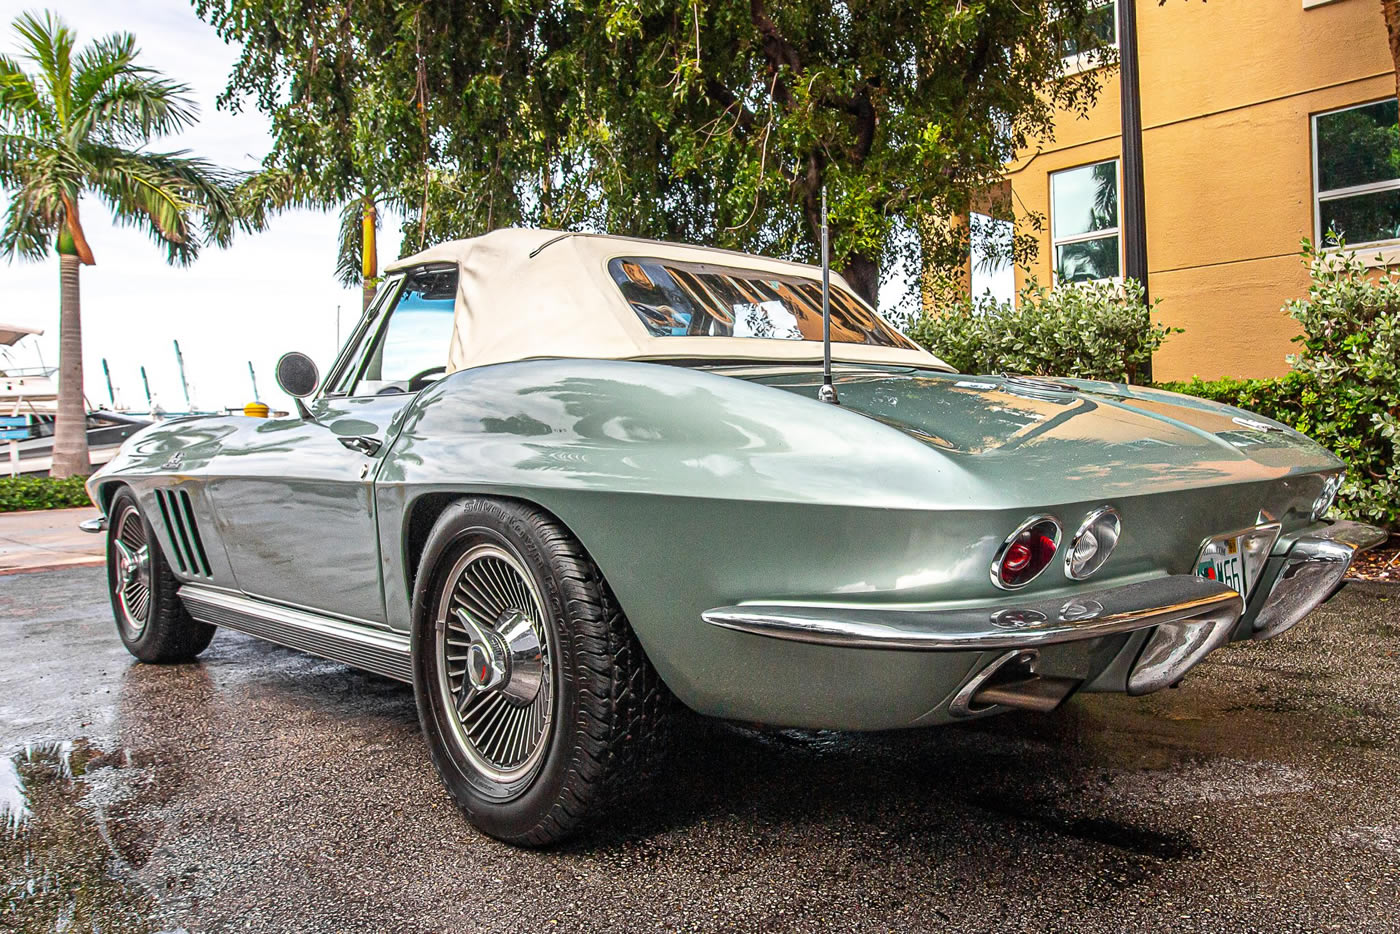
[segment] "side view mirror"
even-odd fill
[[[319,371],[313,360],[302,352],[289,352],[280,357],[276,365],[276,380],[280,388],[289,395],[299,399],[309,396],[314,393],[319,383]]]
[[[319,372],[315,363],[308,355],[298,352],[289,352],[280,357],[276,365],[276,380],[280,388],[294,399],[298,413],[303,420],[315,421],[302,399],[313,394],[319,384]]]

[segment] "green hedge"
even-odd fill
[[[1319,251],[1305,241],[1302,255],[1312,276],[1308,297],[1289,302],[1285,310],[1303,326],[1302,352],[1289,357],[1294,371],[1278,379],[1194,381],[1162,387],[1234,405],[1286,423],[1333,451],[1347,463],[1347,474],[1339,495],[1339,514],[1400,529],[1400,269],[1371,270],[1341,243],[1335,251]]]
[[[1153,353],[1171,334],[1181,331],[1153,321],[1139,283],[1130,279],[1118,284],[1107,282],[1084,283],[1051,291],[1031,279],[1013,303],[999,303],[989,298],[943,297],[936,313],[919,318],[907,328],[908,335],[962,373],[1007,373],[1070,377],[1131,383],[1139,382]]]
[[[22,476],[18,477],[0,477],[0,513],[27,510],[55,509],[92,505],[84,486],[85,477],[55,478]]]

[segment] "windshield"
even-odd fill
[[[642,257],[623,257],[610,260],[609,273],[652,336],[705,336],[822,341],[821,282],[811,278],[704,263],[685,262]],[[830,292],[832,342],[918,349],[914,343],[860,303],[850,293],[833,285]]]

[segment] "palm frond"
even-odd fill
[[[314,186],[304,175],[277,168],[266,168],[260,171],[246,175],[237,187],[236,196],[248,215],[263,217],[283,211],[300,208],[317,208],[326,206],[324,200],[316,196]]]
[[[72,75],[72,55],[76,42],[76,33],[53,13],[47,11],[41,16],[31,12],[22,14],[16,18],[13,25],[27,43],[26,57],[39,67],[39,76],[46,86],[53,105],[55,115],[60,126],[67,126],[71,109]]]
[[[134,66],[134,61],[138,52],[133,35],[128,33],[112,33],[105,37],[92,41],[77,57],[73,94],[75,103],[79,104],[91,100],[101,87]]]
[[[194,220],[200,215],[213,239],[226,242],[240,223],[233,196],[233,178],[203,159],[192,158],[183,152],[161,153],[135,152],[113,146],[89,144],[82,153],[91,170],[87,173],[91,186],[108,202],[118,223],[144,230],[156,244],[166,248],[168,262],[185,265],[197,257],[203,237]]]
[[[197,121],[198,107],[191,98],[190,86],[163,77],[153,70],[133,63],[138,51],[130,34],[112,34],[89,45],[78,57],[73,92],[71,124],[84,136],[90,135],[113,142],[140,142],[152,136],[174,132]]]
[[[16,133],[0,132],[0,187],[17,188],[24,184],[24,166],[44,147],[40,141],[24,133]]]
[[[23,186],[12,192],[5,212],[3,228],[0,228],[0,254],[9,257],[17,256],[29,260],[41,259],[48,254],[62,213],[62,207],[56,187],[41,184],[32,186]]]
[[[48,104],[47,97],[34,83],[15,59],[0,54],[0,125],[32,132],[52,129],[51,108]]]
[[[338,281],[345,287],[353,287],[361,284],[363,277],[362,255],[363,243],[363,203],[361,199],[353,199],[345,204],[340,211],[337,260],[335,274]]]

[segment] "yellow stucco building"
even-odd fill
[[[1400,172],[1397,166],[1395,75],[1378,0],[1169,0],[1136,0],[1149,286],[1162,322],[1187,329],[1169,340],[1153,361],[1156,380],[1225,376],[1262,377],[1284,373],[1297,326],[1281,309],[1286,300],[1307,294],[1307,274],[1298,257],[1299,241],[1335,226],[1368,258],[1383,250],[1387,262],[1400,258]],[[1006,173],[1017,213],[1038,212],[1045,220],[1032,273],[1042,282],[1117,276],[1122,269],[1122,243],[1118,232],[1121,145],[1119,81],[1114,67],[1088,117],[1061,113],[1053,140],[1019,154]],[[1104,38],[1116,43],[1113,2],[1103,10]],[[1091,67],[1093,62],[1067,57],[1066,68]],[[1018,289],[1027,271],[1016,269]]]

